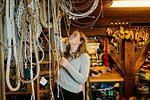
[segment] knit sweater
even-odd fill
[[[58,85],[59,85],[64,89],[74,93],[78,93],[82,91],[82,83],[83,85],[86,81],[88,77],[90,65],[90,61],[89,56],[87,53],[82,54],[80,57],[79,57],[75,59],[71,60],[71,58],[68,58],[69,63],[66,67],[66,68],[61,67],[59,71],[59,76],[57,77],[57,81],[56,81]]]

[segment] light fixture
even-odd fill
[[[110,7],[150,7],[150,0],[112,0],[112,5],[111,3]]]

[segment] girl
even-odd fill
[[[56,84],[54,91],[55,100],[83,100],[82,83],[83,85],[86,81],[88,77],[90,65],[90,61],[89,56],[87,53],[86,44],[86,39],[84,34],[78,30],[76,30],[69,36],[68,43],[68,47],[67,45],[66,50],[64,53],[64,58],[63,56],[59,64],[63,67],[60,68],[59,75],[57,79]],[[60,86],[59,87],[59,88],[56,87]],[[59,95],[58,93],[59,91]]]

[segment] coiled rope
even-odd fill
[[[71,11],[69,11],[71,10],[67,8],[67,5],[65,5],[65,0],[62,0],[62,3],[60,5],[61,9],[65,12],[70,16],[79,18],[83,18],[88,16],[97,8],[99,1],[100,0],[95,0],[91,8],[89,9],[91,10],[86,11],[88,12],[77,14],[79,13],[75,13]]]

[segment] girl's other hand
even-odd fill
[[[67,59],[63,57],[62,58],[60,62],[60,66],[61,65],[65,68],[69,63]]]

